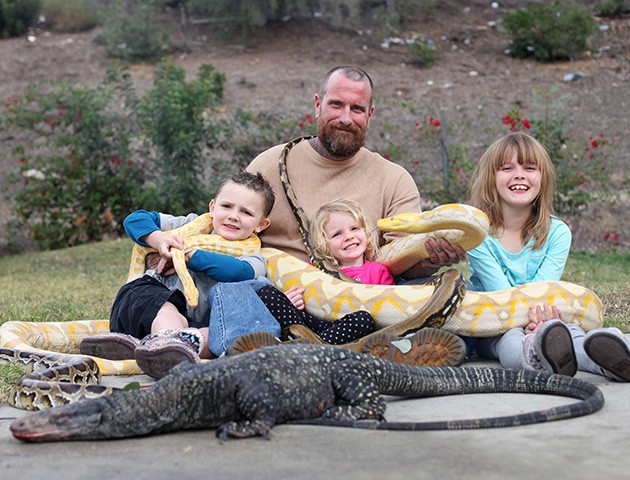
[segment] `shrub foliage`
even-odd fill
[[[20,35],[26,32],[38,15],[40,8],[40,0],[0,0],[0,37],[3,38]]]
[[[501,22],[510,40],[510,51],[513,56],[520,57],[532,57],[541,61],[549,61],[574,58],[578,54],[588,50],[588,38],[597,31],[597,25],[588,9],[576,3],[556,2],[550,3],[531,3],[523,9],[506,14],[501,18]]]

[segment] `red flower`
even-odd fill
[[[605,234],[605,237],[604,235],[605,240],[609,240],[611,235],[609,232]]]
[[[592,139],[591,144],[593,147],[593,148],[597,148],[598,146],[599,145],[597,140],[593,140]]]
[[[19,160],[20,164],[24,164],[28,163],[28,160],[24,157],[19,157],[21,158]]]
[[[525,118],[523,121],[523,127],[526,129],[530,129],[531,127],[531,125],[528,119]]]
[[[387,152],[384,156],[385,159],[389,159],[390,157],[390,156]]]
[[[110,160],[111,163],[115,165],[119,165],[124,162],[123,161],[123,160],[117,157],[112,157]]]
[[[619,233],[615,233],[613,237],[615,241],[615,242],[619,242],[620,241],[620,237]]]

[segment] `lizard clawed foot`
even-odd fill
[[[215,435],[222,440],[228,440],[232,438],[242,439],[256,436],[260,436],[270,440],[269,433],[272,426],[259,420],[255,420],[253,421],[245,421],[239,422],[233,421],[227,422],[218,427]]]

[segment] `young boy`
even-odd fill
[[[170,368],[183,361],[197,363],[200,358],[212,358],[221,354],[225,348],[226,338],[209,338],[209,322],[212,326],[211,314],[223,323],[224,310],[237,309],[245,311],[242,297],[229,306],[230,299],[215,301],[220,291],[218,282],[240,282],[266,276],[266,259],[257,253],[236,258],[223,254],[198,250],[187,254],[188,269],[199,291],[199,304],[194,309],[187,305],[182,284],[172,267],[170,248],[183,248],[183,238],[165,232],[180,227],[198,218],[197,213],[178,217],[162,213],[139,210],[127,216],[124,222],[125,230],[132,240],[141,245],[153,247],[158,252],[147,257],[147,270],[143,276],[128,283],[119,290],[110,314],[110,334],[88,337],[81,342],[81,353],[113,359],[135,358],[142,371],[155,378],[162,378]],[[242,240],[265,229],[270,223],[268,217],[274,202],[274,193],[267,181],[259,174],[240,172],[224,180],[220,185],[215,198],[209,202],[209,211],[213,219],[213,232],[230,241]],[[254,330],[266,330],[279,336],[279,326],[255,294],[250,297],[260,305],[247,305],[247,316],[241,321],[254,323]],[[217,336],[225,336],[224,324],[216,328]],[[251,331],[243,325],[238,333]]]

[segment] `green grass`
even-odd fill
[[[6,403],[10,395],[11,387],[24,375],[29,372],[24,366],[16,362],[11,363],[0,363],[0,404]]]
[[[58,250],[26,254],[0,258],[0,324],[10,320],[33,321],[60,321],[108,318],[111,305],[119,288],[126,281],[132,244],[129,239],[102,242]]]
[[[563,277],[564,280],[585,286],[594,291],[601,299],[606,309],[605,326],[613,326],[630,333],[630,253],[610,252],[587,253],[578,252],[570,254]]]

